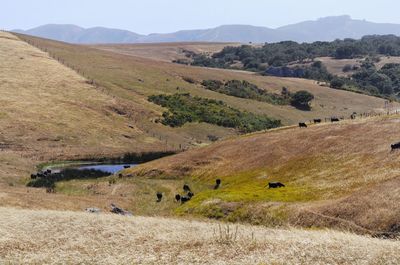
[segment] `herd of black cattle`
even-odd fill
[[[186,195],[176,194],[175,196],[175,200],[180,203],[183,204],[190,200],[194,195],[194,194],[189,186],[190,185],[184,184],[183,186],[183,190],[185,194]],[[269,182],[267,186],[270,188],[278,188],[285,187],[285,185],[280,182]],[[221,179],[216,179],[214,190],[216,190],[220,188],[221,184]],[[157,195],[157,202],[161,202],[163,195],[161,192],[157,192],[156,197]]]
[[[341,120],[339,119],[344,119],[345,118],[339,118],[333,117],[329,119],[332,123],[334,122],[338,122]],[[299,125],[300,128],[307,128],[307,124],[304,122],[300,122]],[[314,124],[317,124],[322,122],[322,119],[313,119]],[[351,117],[351,119],[354,119],[355,116],[353,116],[354,114]]]

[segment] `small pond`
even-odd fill
[[[105,173],[114,174],[124,169],[129,168],[136,166],[136,164],[88,164],[90,165],[87,164],[83,165],[70,166],[66,167],[69,169],[88,170],[92,170],[101,171]]]

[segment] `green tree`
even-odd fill
[[[314,99],[314,95],[307,91],[303,90],[299,91],[298,91],[292,95],[292,97],[291,104],[297,108],[299,109],[306,110],[310,110],[310,102]]]

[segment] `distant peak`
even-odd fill
[[[318,21],[343,21],[352,20],[351,16],[349,15],[342,15],[340,16],[331,16],[320,18],[319,17]]]

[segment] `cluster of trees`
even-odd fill
[[[149,101],[159,105],[168,109],[168,111],[163,113],[163,119],[159,121],[163,124],[173,127],[179,127],[190,122],[204,122],[220,126],[238,129],[240,132],[245,133],[263,130],[278,127],[281,125],[280,120],[275,120],[263,115],[258,115],[251,113],[238,110],[228,106],[222,101],[215,100],[198,97],[194,97],[189,94],[176,94],[172,95],[153,95],[148,98]]]
[[[314,95],[313,95],[307,91],[299,91],[292,94],[286,87],[282,88],[281,94],[270,93],[265,90],[261,89],[256,85],[244,80],[243,81],[237,80],[232,80],[224,82],[217,80],[205,80],[201,83],[205,88],[216,92],[232,96],[266,102],[273,104],[282,105],[288,105],[290,104],[301,110],[310,110],[310,102],[314,99]]]
[[[286,105],[290,103],[290,98],[289,94],[280,94],[270,93],[265,90],[261,89],[256,85],[244,80],[243,81],[237,80],[232,80],[224,82],[217,80],[205,80],[201,83],[205,88],[216,92],[236,97],[256,100],[273,104],[280,105]]]
[[[400,37],[392,35],[386,35],[382,36],[366,36],[359,40],[349,39],[337,40],[330,42],[298,43],[291,41],[287,41],[270,44],[266,44],[260,47],[245,45],[238,47],[226,47],[220,52],[214,54],[210,57],[202,54],[196,55],[190,55],[193,60],[192,64],[200,66],[229,68],[240,62],[246,70],[262,72],[271,66],[278,67],[286,66],[290,63],[295,62],[303,62],[312,60],[317,57],[329,56],[339,59],[349,59],[378,54],[390,56],[400,56]]]
[[[330,84],[332,88],[342,89],[354,87],[358,89],[362,90],[372,95],[388,97],[394,94],[398,94],[400,91],[400,64],[391,63],[385,65],[379,71],[375,66],[373,62],[367,60],[366,62],[361,65],[360,69],[351,76],[351,78],[341,78],[337,77],[333,78]]]
[[[317,80],[330,81],[333,77],[327,70],[325,66],[320,61],[316,61],[310,65],[298,65],[290,67],[286,66],[280,67],[274,67],[274,66],[267,68],[263,74],[268,75],[284,77],[292,77],[310,79]]]

